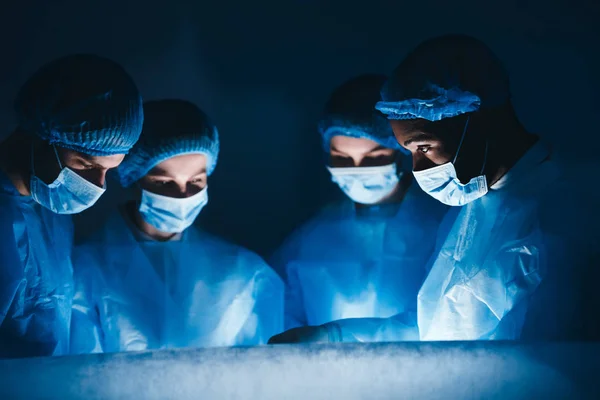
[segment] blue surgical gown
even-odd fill
[[[29,196],[21,196],[6,175],[0,171],[0,358],[63,355],[69,352],[69,331],[73,290],[73,275],[70,255],[73,243],[73,226],[70,216],[55,214],[39,205]]]
[[[326,325],[333,341],[369,341],[372,336],[381,340],[402,338],[408,340],[513,340],[518,339],[541,340],[598,339],[598,296],[597,292],[598,242],[597,194],[592,191],[580,190],[596,179],[577,179],[583,174],[561,165],[547,144],[541,141],[531,148],[500,181],[493,185],[485,196],[462,207],[452,208],[442,223],[435,255],[431,261],[427,278],[419,292],[417,314],[404,313],[391,318],[339,320]]]
[[[300,326],[321,324],[341,318],[377,317],[388,317],[404,311],[415,309],[417,292],[425,276],[427,262],[434,248],[437,229],[447,207],[425,194],[413,181],[401,203],[358,208],[349,200],[339,202],[327,207],[297,230],[272,257],[272,265],[286,279],[286,329]]]
[[[135,227],[122,210],[113,213],[104,227],[75,249],[74,256],[76,293],[74,298],[71,347],[72,353],[108,352],[183,347],[206,347],[265,344],[272,335],[280,332],[283,326],[283,284],[275,272],[256,254],[192,227],[183,232],[177,240],[165,242],[152,241]]]

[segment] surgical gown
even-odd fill
[[[332,341],[369,341],[370,337],[430,340],[509,340],[520,339],[541,340],[598,339],[598,296],[597,292],[598,242],[597,193],[580,189],[590,180],[579,180],[580,173],[574,174],[557,162],[549,146],[540,141],[531,148],[503,178],[491,187],[487,195],[462,207],[452,208],[442,224],[436,254],[432,259],[428,276],[419,292],[417,313],[410,315],[404,313],[388,319],[353,319],[336,321],[327,325]]]
[[[295,232],[275,254],[271,261],[275,268],[286,280],[286,329],[308,325],[316,325],[343,318],[376,317],[389,317],[398,313],[416,308],[416,296],[425,276],[427,262],[434,248],[437,229],[447,207],[425,194],[413,181],[401,203],[357,208],[349,199],[329,206]]]
[[[122,210],[113,213],[103,228],[75,250],[74,259],[76,289],[73,310],[71,353],[107,352],[184,347],[205,347],[264,344],[274,334],[279,333],[283,326],[283,283],[273,270],[258,255],[192,227],[183,232],[178,240],[163,242],[152,241],[136,228]]]
[[[29,196],[20,195],[7,176],[0,172],[0,353],[1,358],[61,355],[67,354],[69,350],[69,331],[73,290],[73,275],[70,255],[73,243],[73,226],[70,216],[55,214],[39,205]]]

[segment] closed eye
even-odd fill
[[[171,183],[171,181],[165,180],[152,180],[152,184],[159,186],[164,186],[170,183]]]

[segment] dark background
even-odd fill
[[[148,2],[128,0],[85,1],[18,1],[0,6],[0,137],[13,130],[12,101],[19,87],[38,66],[54,58],[74,52],[89,52],[107,56],[123,64],[135,79],[146,99],[174,97],[192,100],[210,115],[220,129],[222,148],[218,167],[209,182],[210,203],[199,222],[207,228],[266,256],[294,226],[312,214],[334,191],[323,166],[323,157],[315,123],[331,90],[348,78],[366,72],[390,73],[409,49],[428,37],[448,33],[466,33],[486,41],[504,61],[511,74],[514,102],[525,125],[549,139],[576,158],[594,158],[600,141],[597,121],[600,89],[599,32],[600,2],[596,0],[532,1],[384,1],[374,0],[359,2],[305,0],[271,1],[191,1]],[[79,232],[89,232],[124,193],[113,183],[97,207],[77,218]]]

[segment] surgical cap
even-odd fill
[[[23,132],[35,134],[52,144],[94,156],[105,156],[117,154],[126,154],[138,139],[141,132],[143,121],[142,101],[138,90],[133,80],[121,66],[111,60],[93,55],[80,54],[63,57],[47,64],[37,71],[21,88],[14,105],[20,128]]]
[[[435,121],[482,109],[498,107],[508,103],[510,96],[508,75],[501,62],[485,44],[472,37],[460,35],[450,35],[430,39],[417,46],[396,69],[381,91],[382,101],[377,103],[376,108],[387,115],[388,119],[405,120],[422,118],[431,121]]]
[[[144,103],[144,110],[145,118],[140,139],[125,158],[117,169],[121,184],[126,188],[143,177],[155,166],[168,159],[176,156],[190,154],[204,154],[207,159],[207,175],[211,174],[216,166],[219,150],[219,138],[217,129],[210,121],[207,115],[192,103],[182,100],[161,100]]]
[[[318,125],[318,130],[322,137],[325,151],[329,153],[331,137],[338,135],[359,138],[364,138],[372,140],[387,148],[400,149],[391,129],[390,125],[385,116],[374,108],[375,105],[380,98],[380,91],[386,79],[384,75],[368,74],[354,78],[335,89],[326,105],[323,115]]]

